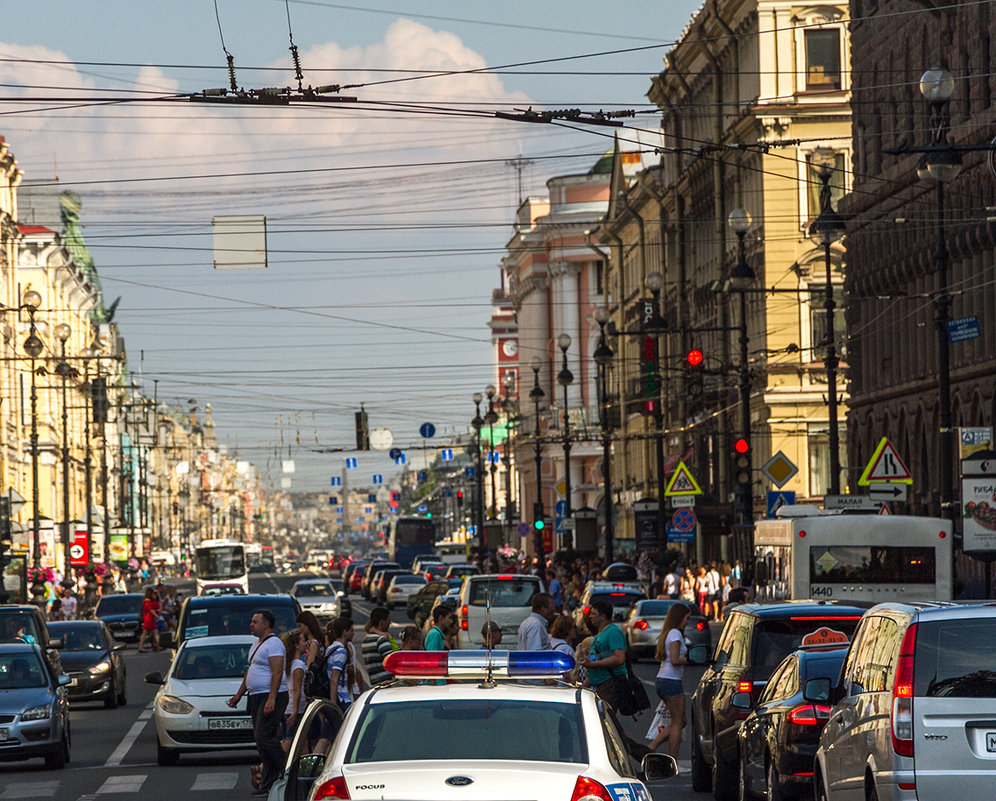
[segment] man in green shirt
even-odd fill
[[[587,617],[596,633],[588,656],[579,663],[588,670],[588,681],[600,698],[614,710],[617,706],[616,692],[617,678],[626,679],[626,667],[625,663],[626,651],[625,637],[619,627],[612,623],[612,605],[605,601],[594,601]]]
[[[433,623],[424,639],[424,651],[442,651],[449,650],[446,640],[456,630],[456,614],[451,607],[440,604],[432,610]],[[427,680],[422,683],[434,685],[443,685],[448,683],[444,680]]]

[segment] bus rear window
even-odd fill
[[[810,548],[810,583],[915,584],[934,584],[936,580],[936,566],[935,549],[929,547],[879,546],[858,546],[830,545]]]
[[[996,618],[958,619],[918,623],[914,664],[914,696],[925,696],[959,698],[996,698]]]

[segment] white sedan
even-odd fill
[[[256,639],[248,635],[228,635],[188,639],[183,642],[165,677],[157,672],[146,674],[145,682],[162,685],[154,698],[153,715],[157,738],[157,759],[159,766],[176,765],[181,752],[195,752],[255,748],[251,719],[246,709],[232,710],[226,703],[237,691],[247,667],[249,650]]]
[[[415,594],[427,584],[425,575],[400,574],[393,577],[385,593],[385,605],[389,610],[398,605],[406,605],[409,597]]]
[[[605,801],[650,801],[650,794],[637,772],[618,724],[592,691],[564,684],[557,686],[517,684],[519,679],[557,676],[573,666],[573,659],[557,652],[460,651],[440,652],[402,651],[388,655],[384,665],[398,677],[458,680],[455,684],[380,687],[365,693],[350,706],[328,758],[308,753],[305,731],[311,715],[321,712],[324,701],[312,702],[293,743],[285,777],[271,789],[269,801],[303,800],[302,783],[311,782],[310,799],[370,799],[516,801],[527,799]],[[654,753],[644,756],[641,768],[646,781],[656,781],[675,775],[678,767],[672,757]]]

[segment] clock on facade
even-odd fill
[[[502,349],[505,355],[510,358],[516,355],[518,348],[516,340],[511,339],[507,339],[503,342]]]

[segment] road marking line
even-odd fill
[[[145,726],[147,721],[140,720],[133,724],[131,728],[105,763],[104,768],[120,766],[128,752],[141,733]]]
[[[21,799],[26,798],[49,797],[54,796],[58,789],[60,783],[58,779],[53,781],[35,782],[12,782],[8,784],[0,796],[0,799]]]
[[[147,778],[147,774],[140,774],[136,775],[129,775],[108,777],[100,788],[97,789],[96,794],[135,793],[139,791]]]
[[[235,772],[219,772],[217,773],[198,773],[197,777],[190,791],[208,790],[206,791],[229,790],[234,789],[238,782],[240,774]]]
[[[153,715],[153,711],[151,708],[147,708],[141,712],[137,719],[137,720],[142,721],[146,721],[150,719]]]

